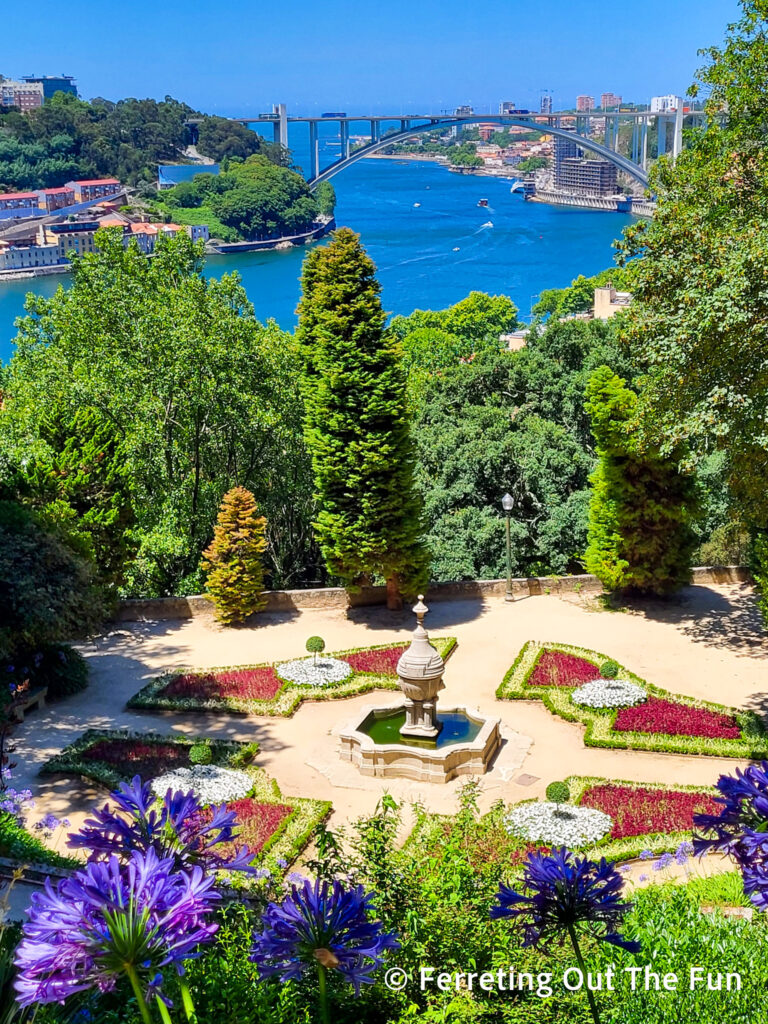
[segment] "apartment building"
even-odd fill
[[[35,82],[17,81],[0,76],[0,108],[9,108],[16,107],[23,113],[42,106],[44,101],[44,92],[42,84]]]
[[[76,203],[88,202],[118,194],[122,188],[120,180],[113,178],[95,179],[72,181],[67,182],[65,187],[73,190]]]
[[[589,112],[595,109],[595,102],[594,97],[587,95],[578,95],[576,101],[576,106],[577,112]]]

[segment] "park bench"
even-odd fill
[[[41,687],[30,692],[24,700],[15,705],[14,710],[16,721],[23,722],[24,718],[24,713],[35,705],[41,709],[45,708],[45,702],[47,695],[47,687]]]

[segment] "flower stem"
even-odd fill
[[[320,1016],[322,1024],[330,1024],[330,1019],[327,994],[327,975],[326,968],[318,962],[317,966],[318,972],[318,1002],[320,1010]]]
[[[180,980],[180,988],[182,997],[182,1001],[188,1021],[194,1022],[196,1018],[195,1010],[188,984],[184,980]]]
[[[144,1024],[152,1024],[151,1016],[142,992],[137,973],[133,966],[127,966],[126,972],[130,981]]]
[[[596,1002],[594,994],[587,985],[587,974],[585,965],[578,941],[577,935],[574,926],[569,924],[568,929],[569,934],[575,953],[578,965],[581,971],[585,986],[594,1024],[601,1024]]]

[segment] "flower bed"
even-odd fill
[[[614,679],[601,679],[589,682],[578,687],[574,690],[571,696],[572,701],[577,705],[601,709],[629,707],[645,702],[648,698],[643,688],[624,680]]]
[[[174,743],[158,741],[141,741],[134,739],[101,739],[82,751],[81,757],[88,762],[100,762],[111,766],[121,777],[130,778],[137,774],[145,778],[152,777],[167,769],[189,766],[189,746]]]
[[[282,679],[301,685],[326,687],[342,681],[348,677],[352,672],[350,665],[343,659],[338,659],[327,656],[316,660],[312,658],[303,658],[279,664],[274,668]]]
[[[335,699],[360,694],[376,689],[397,689],[396,665],[407,644],[401,643],[324,654],[324,660],[347,663],[352,671],[345,678],[320,686],[288,680],[280,676],[280,665],[231,666],[204,670],[184,669],[164,674],[151,682],[129,700],[127,707],[152,710],[219,711],[238,714],[291,715],[302,701]],[[433,638],[432,642],[444,659],[448,658],[456,643],[455,638]],[[313,659],[301,659],[303,664],[311,665]]]
[[[672,701],[652,697],[640,706],[622,708],[618,713],[613,724],[613,730],[621,732],[636,731],[640,732],[682,736],[695,736],[726,739],[739,739],[740,729],[735,717],[701,707],[696,707]]]
[[[743,711],[670,693],[647,682],[619,665],[621,679],[646,691],[648,699],[637,706],[619,709],[580,705],[573,700],[573,687],[551,682],[548,686],[534,681],[539,664],[552,665],[551,653],[555,651],[580,659],[593,667],[595,679],[599,674],[599,666],[609,659],[602,653],[569,645],[528,641],[521,650],[497,691],[498,699],[540,699],[550,712],[568,721],[581,723],[585,726],[584,743],[588,746],[757,759],[768,757],[768,733],[762,719],[751,711]]]
[[[607,835],[612,825],[611,817],[603,811],[589,807],[538,801],[532,801],[515,805],[505,818],[509,832],[529,842],[558,846],[579,847],[596,843]]]
[[[600,674],[596,665],[580,657],[560,651],[544,648],[528,680],[528,686],[551,686],[574,687],[593,680]]]
[[[224,857],[228,858],[244,847],[260,854],[283,827],[286,821],[294,812],[293,807],[287,804],[262,802],[252,797],[232,801],[227,803],[227,810],[236,812],[239,826],[239,834],[233,842],[224,844],[217,848]],[[212,813],[207,810],[207,817]]]
[[[195,744],[206,743],[211,747],[212,764],[232,768],[239,768],[250,763],[258,750],[258,744],[247,744],[233,741],[205,740],[194,737],[133,733],[122,730],[88,730],[80,738],[42,766],[41,774],[60,773],[84,777],[111,790],[122,781],[131,780],[136,774],[147,780],[166,772],[190,767],[189,751]]]
[[[720,808],[711,794],[688,790],[664,789],[606,783],[589,786],[581,796],[580,805],[597,809],[609,814],[613,822],[609,837],[619,839],[650,834],[688,832],[693,829],[693,814],[698,813],[717,814]]]
[[[170,698],[189,698],[202,700],[235,698],[249,700],[272,700],[284,685],[284,681],[279,677],[272,666],[256,668],[225,670],[215,670],[208,672],[187,672],[172,676],[165,686],[158,692],[160,696]]]
[[[202,805],[218,804],[243,798],[253,789],[252,779],[244,772],[209,764],[207,765],[194,765],[190,768],[182,768],[167,772],[153,779],[151,785],[153,793],[158,797],[162,798],[168,790],[186,792],[193,791]]]

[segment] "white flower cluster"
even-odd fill
[[[609,832],[612,824],[610,816],[596,809],[567,804],[558,804],[551,802],[531,802],[514,806],[505,818],[507,831],[530,842],[541,842],[550,845],[560,845],[576,847],[596,842]]]
[[[243,798],[251,792],[254,786],[253,781],[246,773],[213,765],[195,765],[189,768],[181,768],[175,769],[153,779],[151,783],[152,791],[160,798],[164,797],[167,790],[188,792],[192,790],[203,805],[224,803]]]
[[[330,657],[319,657],[315,665],[314,658],[292,660],[275,666],[276,672],[280,677],[296,684],[322,687],[343,681],[352,673],[352,668],[347,662]]]
[[[595,708],[619,708],[637,705],[647,700],[647,693],[643,688],[625,680],[615,679],[596,679],[580,686],[571,693],[571,698],[573,702],[579,705]]]

